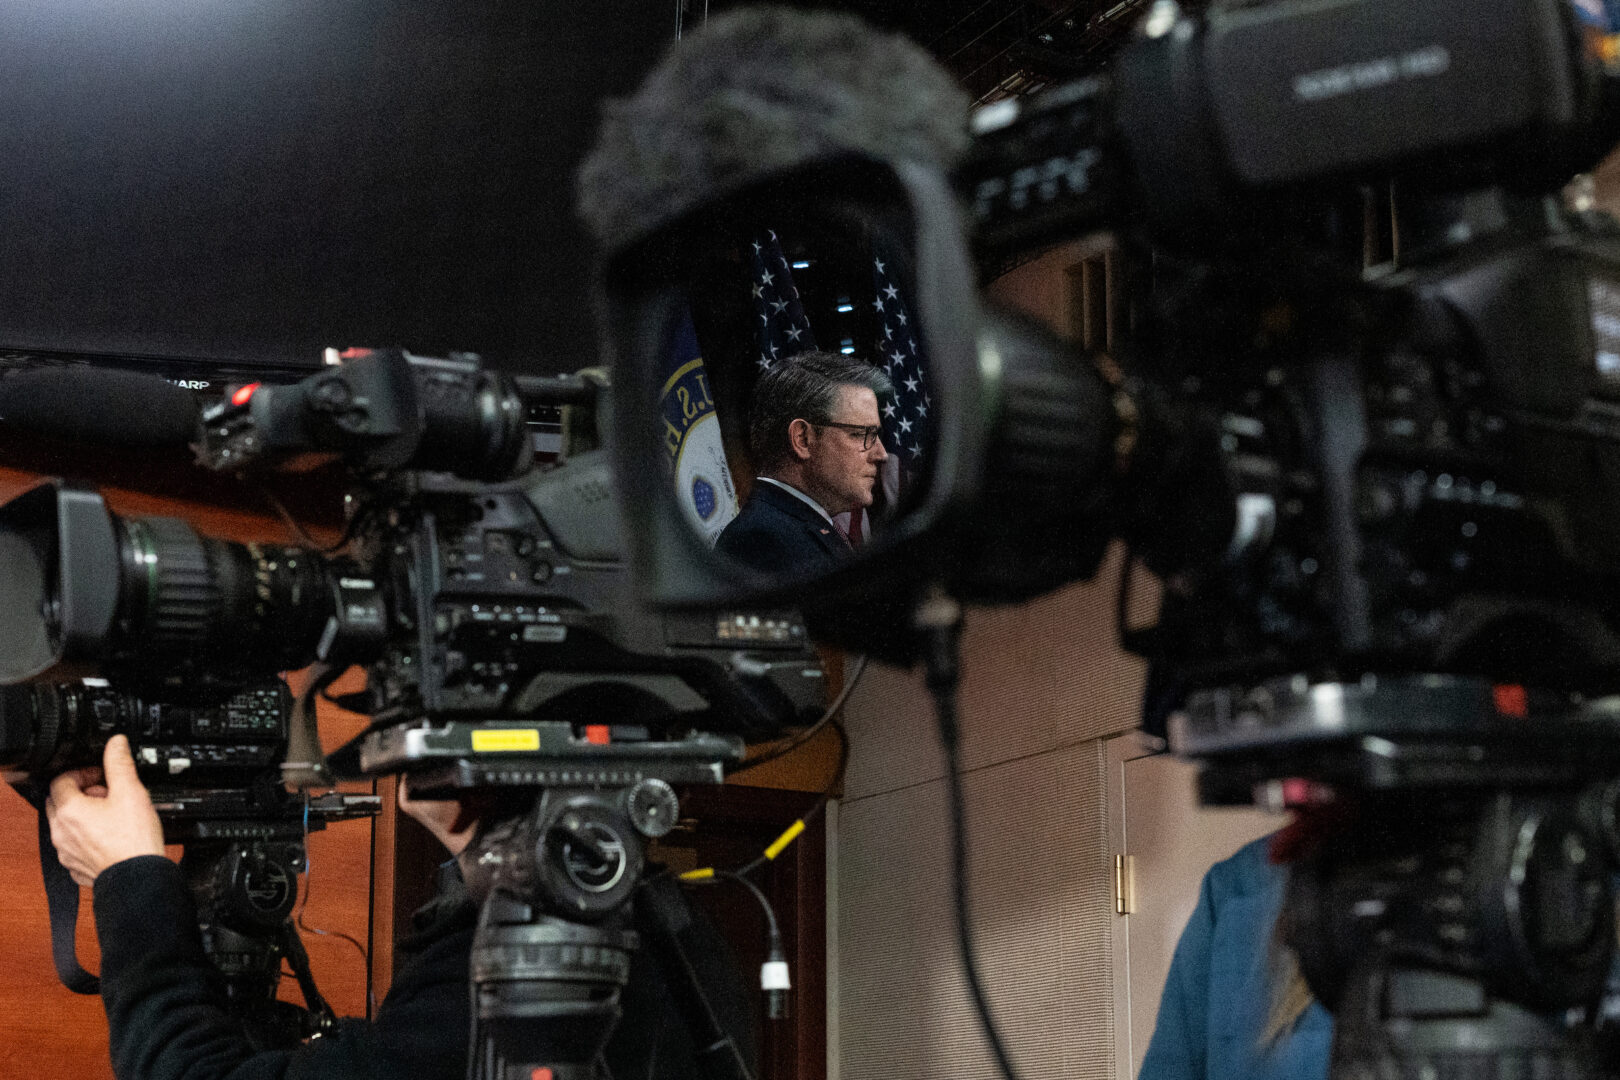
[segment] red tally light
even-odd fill
[[[541,1066],[532,1069],[530,1080],[553,1080],[554,1076],[553,1070],[548,1067]]]
[[[1285,778],[1282,782],[1282,788],[1284,805],[1291,808],[1312,805],[1314,793],[1311,782],[1303,778]]]
[[[584,729],[586,742],[593,745],[609,745],[611,741],[610,727],[606,725],[587,725]]]
[[[1494,706],[1500,715],[1517,718],[1525,718],[1528,714],[1528,693],[1522,685],[1500,684],[1493,687]]]
[[[253,382],[240,387],[231,394],[230,401],[233,406],[240,407],[246,405],[260,386],[261,382]]]

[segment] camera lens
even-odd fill
[[[100,742],[93,742],[84,728],[85,719],[81,714],[78,688],[65,685],[18,685],[0,687],[0,768],[8,780],[47,780],[62,768],[93,764],[99,761]]]
[[[29,686],[0,687],[0,767],[8,771],[26,771],[32,754],[37,751],[37,717],[34,701],[34,688]]]
[[[110,513],[99,494],[51,480],[0,507],[0,684],[69,682],[91,676],[109,679],[127,693],[158,692],[158,700],[217,699],[251,679],[305,666],[335,608],[335,578],[318,552],[290,546],[241,544],[200,536],[184,521],[170,518],[120,518]]]
[[[106,655],[113,672],[124,668],[125,677],[162,666],[166,681],[194,680],[200,673],[218,678],[273,673],[305,664],[333,607],[324,564],[318,554],[298,547],[239,544],[200,536],[183,521],[166,518],[114,519],[119,565],[118,600]]]

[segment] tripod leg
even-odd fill
[[[281,932],[283,952],[301,991],[312,1027],[317,1031],[325,1030],[335,1025],[336,1015],[317,988],[310,968],[308,954],[293,923],[289,921],[283,924]]]
[[[705,1074],[720,1080],[753,1080],[752,1072],[734,1038],[721,1024],[703,983],[681,938],[682,933],[691,922],[687,902],[673,878],[665,876],[644,881],[640,889],[640,911],[645,917],[641,927],[652,941],[650,950],[663,966]]]

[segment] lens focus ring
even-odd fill
[[[139,521],[141,537],[132,528],[134,571],[142,583],[145,598],[143,628],[153,648],[163,650],[201,645],[216,622],[222,605],[222,593],[205,542],[183,521],[171,518],[152,518]]]

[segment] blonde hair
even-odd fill
[[[1268,952],[1268,985],[1270,989],[1270,1000],[1266,1023],[1258,1040],[1262,1050],[1271,1048],[1295,1026],[1314,1000],[1299,965],[1296,954],[1286,942],[1284,919],[1279,915],[1273,926]]]

